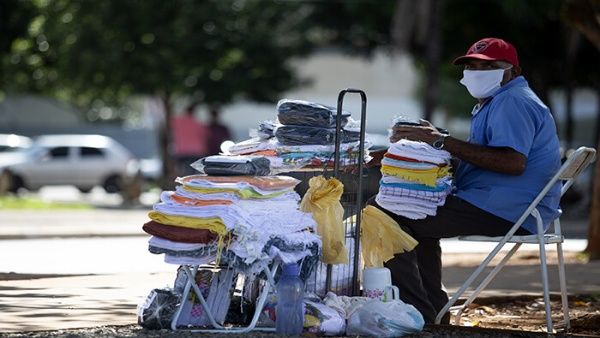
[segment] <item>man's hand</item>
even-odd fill
[[[416,141],[421,141],[427,143],[431,145],[432,144],[443,135],[427,120],[421,119],[419,126],[404,125],[396,126],[392,127],[392,136],[390,136],[390,142],[394,143],[402,139],[406,139]]]
[[[491,147],[470,143],[451,137],[446,137],[443,149],[449,152],[455,157],[461,160],[482,168],[496,172],[509,175],[520,175],[524,172],[527,160],[526,156],[509,147]],[[392,130],[393,132],[390,138],[390,142],[394,143],[401,139],[406,139],[426,142],[430,145],[443,135],[429,122],[425,120],[420,120],[421,125],[417,126],[394,126]]]

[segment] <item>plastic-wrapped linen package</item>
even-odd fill
[[[171,289],[153,289],[142,304],[138,305],[137,310],[137,314],[138,324],[147,329],[159,330],[160,329],[170,328],[172,319],[178,306],[179,306],[181,298],[180,294]]]
[[[394,127],[407,126],[420,126],[421,124],[419,121],[412,119],[402,115],[397,115],[393,118],[392,123],[393,128]],[[436,128],[440,133],[445,134],[449,134],[448,130],[443,128],[436,127]]]
[[[336,108],[317,103],[300,100],[282,99],[277,103],[278,118],[279,122],[285,125],[308,126],[327,128],[335,128],[337,112]],[[342,127],[346,125],[348,118],[351,114],[345,111],[342,111]]]
[[[335,140],[335,129],[329,128],[312,127],[291,125],[282,125],[275,129],[275,135],[279,143],[286,145],[327,145],[334,144]]]
[[[257,136],[261,139],[267,139],[273,137],[274,137],[274,131],[278,124],[277,122],[269,120],[265,120],[267,121],[260,122],[259,125],[257,132]]]
[[[280,144],[287,145],[331,145],[335,143],[336,132],[335,128],[326,128],[306,126],[288,125],[283,125],[275,128],[275,135]],[[341,131],[342,143],[348,143],[358,141],[360,136],[360,133],[353,130],[344,130]]]
[[[395,115],[392,121],[392,125],[395,126],[404,126],[402,125],[409,126],[419,126],[420,124],[418,120],[412,119],[402,115]]]
[[[200,172],[208,175],[225,176],[249,175],[254,176],[263,176],[270,175],[270,160],[264,157],[248,156],[233,156],[216,155],[203,158],[191,164],[192,167]]]
[[[346,334],[351,336],[358,335],[365,335],[377,337],[397,337],[421,331],[424,325],[424,320],[421,314],[414,306],[405,303],[399,300],[388,302],[384,302],[377,300],[373,300],[363,305],[350,315],[348,320]]]

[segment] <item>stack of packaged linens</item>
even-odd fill
[[[277,105],[277,121],[264,121],[259,124],[257,132],[253,138],[232,145],[228,150],[228,154],[235,155],[263,156],[269,159],[272,173],[279,173],[294,170],[305,167],[318,167],[333,166],[336,131],[336,109],[322,104],[299,100],[281,99]],[[350,117],[351,113],[343,111],[341,115],[340,146],[340,165],[356,164],[361,157],[359,153],[360,125]]]
[[[420,219],[435,215],[438,207],[444,204],[446,197],[451,191],[452,178],[450,172],[450,153],[444,150],[435,149],[427,143],[407,140],[403,139],[391,145],[383,157],[381,171],[382,175],[379,191],[376,197],[376,202],[382,207],[396,214],[412,219]]]
[[[214,262],[253,276],[276,258],[285,263],[301,263],[304,275],[309,275],[318,259],[321,242],[315,230],[316,225],[311,215],[298,209],[300,197],[293,189],[300,181],[288,176],[225,176],[191,175],[175,180],[179,184],[174,191],[164,191],[161,195],[160,202],[155,204],[149,215],[151,220],[143,226],[144,231],[152,235],[149,244],[149,251],[156,254],[165,254],[165,261],[174,264],[202,265]]]

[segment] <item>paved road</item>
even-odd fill
[[[148,219],[147,214],[150,209],[143,208],[135,209],[114,209],[100,208],[89,210],[38,210],[34,211],[0,210],[0,239],[40,238],[49,237],[71,237],[106,236],[143,235],[142,226]]]

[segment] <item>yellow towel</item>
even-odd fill
[[[236,194],[243,199],[267,199],[279,196],[292,191],[294,189],[290,189],[278,192],[265,195],[261,195],[251,188],[236,189],[230,188],[202,188],[187,186],[182,187],[188,191],[196,193],[204,194],[221,193],[232,193]]]
[[[365,267],[382,267],[383,263],[393,258],[395,254],[413,250],[418,243],[414,238],[401,229],[397,222],[384,212],[377,208],[372,206],[367,206],[362,210],[361,231],[361,249]]]
[[[407,180],[424,184],[430,186],[435,187],[437,178],[441,178],[449,174],[449,166],[442,167],[438,167],[431,169],[426,170],[408,169],[385,165],[381,165],[381,173],[390,176],[395,176]]]
[[[225,245],[224,241],[224,237],[228,232],[224,224],[221,219],[217,217],[211,218],[198,218],[182,216],[170,215],[151,210],[148,215],[154,221],[164,224],[189,228],[200,229],[206,229],[217,234],[218,233],[217,250],[215,263],[218,265],[220,261],[222,251]]]
[[[343,220],[344,211],[340,201],[341,196],[343,192],[343,184],[338,180],[334,178],[326,179],[322,176],[316,176],[309,179],[309,188],[305,194],[300,204],[300,210],[311,213],[317,224],[317,231],[322,240],[322,262],[329,264],[343,264],[348,263],[348,254],[345,244],[345,238]]]
[[[226,235],[228,232],[222,220],[218,217],[204,218],[199,218],[183,216],[171,215],[155,211],[149,211],[148,217],[155,221],[164,224],[196,229],[206,229],[219,235]]]

